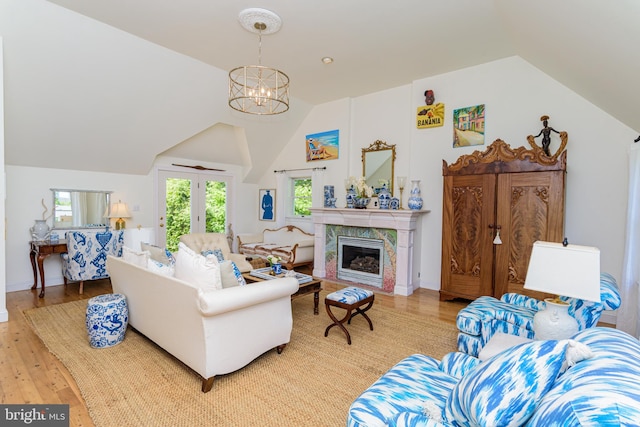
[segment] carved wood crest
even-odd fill
[[[443,159],[443,175],[461,175],[487,173],[499,173],[556,170],[566,170],[566,151],[563,151],[567,142],[566,132],[562,132],[564,136],[562,145],[553,156],[547,156],[542,149],[533,142],[532,150],[525,147],[511,148],[504,140],[497,139],[482,152],[477,150],[470,154],[460,156],[456,162],[450,165]]]

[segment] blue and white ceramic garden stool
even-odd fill
[[[96,348],[104,348],[113,346],[123,341],[128,323],[128,309],[125,296],[121,294],[104,294],[89,299],[86,312],[86,325],[91,347]]]
[[[350,324],[352,317],[360,313],[367,321],[371,330],[373,330],[372,322],[365,312],[371,308],[374,302],[374,292],[356,287],[348,287],[329,294],[325,298],[325,307],[328,315],[334,322],[326,328],[324,336],[327,337],[330,329],[335,326],[340,327],[346,335],[348,344],[351,345],[351,338],[349,333],[343,324],[346,322]],[[331,312],[331,307],[337,307],[347,310],[346,315],[340,320]],[[365,305],[367,307],[360,308]],[[356,312],[352,313],[354,309]]]

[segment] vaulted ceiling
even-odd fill
[[[292,79],[292,95],[312,104],[361,95],[409,83],[414,80],[514,55],[520,56],[633,128],[640,129],[640,118],[635,109],[640,91],[638,80],[640,73],[640,2],[633,0],[604,1],[600,0],[458,0],[454,1],[406,0],[395,2],[380,0],[326,0],[314,3],[285,0],[261,0],[254,3],[207,0],[112,0],[103,2],[80,0],[49,0],[58,4],[224,70],[257,61],[257,36],[242,29],[238,21],[238,12],[247,7],[265,8],[278,14],[283,20],[281,31],[263,38],[263,63],[286,71]],[[334,63],[326,65],[320,61],[325,55],[334,58]]]
[[[453,1],[403,0],[396,2],[377,0],[330,0],[307,2],[286,0],[232,1],[210,0],[120,0],[98,1],[74,0],[48,0],[50,4],[58,5],[194,60],[220,69],[220,79],[232,67],[257,63],[258,37],[244,30],[238,22],[238,12],[248,7],[265,8],[278,14],[284,22],[279,32],[262,38],[262,64],[284,70],[291,79],[292,103],[303,107],[297,112],[292,109],[267,127],[267,137],[277,136],[277,129],[270,136],[268,127],[292,121],[295,125],[310,106],[347,97],[353,97],[411,83],[416,80],[515,55],[519,56],[631,128],[640,131],[640,116],[637,112],[637,101],[640,94],[640,56],[636,53],[640,42],[640,2],[633,0],[604,1],[600,0],[457,0]],[[175,141],[199,140],[215,135],[232,136],[233,119],[214,129],[201,126],[205,119],[175,117],[189,123],[158,146],[157,154],[173,150]],[[260,158],[261,151],[250,144],[260,144],[265,140],[247,135],[248,146],[229,156],[231,163]],[[100,68],[114,67],[109,74],[136,73],[120,60],[114,65],[109,57]],[[5,51],[6,76],[11,77],[11,40],[7,40]],[[55,116],[56,102],[44,99],[42,103]],[[212,108],[226,108],[226,100],[219,99]],[[8,149],[7,159],[25,154]],[[320,59],[326,56],[334,58],[333,64],[324,64]],[[137,123],[144,123],[144,114],[140,113]],[[174,98],[185,88],[175,88]],[[127,46],[138,42],[122,39]],[[175,102],[189,102],[186,97]],[[198,93],[195,87],[186,90]]]

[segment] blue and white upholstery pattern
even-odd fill
[[[535,341],[515,346],[491,358],[464,376],[452,391],[445,408],[445,418],[465,427],[478,426],[520,426],[531,416],[537,404],[552,386],[564,364],[569,340],[557,341]]]
[[[113,346],[123,341],[125,337],[126,330],[128,323],[128,309],[125,296],[121,294],[104,294],[89,299],[86,312],[86,326],[89,338],[90,345],[94,348],[104,348]]]
[[[356,287],[348,287],[336,291],[331,293],[326,296],[326,300],[327,299],[335,301],[346,304],[353,304],[364,299],[369,297],[373,295],[373,291]]]
[[[439,361],[425,355],[415,354],[404,359],[393,367],[357,398],[350,407],[347,423],[349,427],[365,426],[370,427],[381,427],[389,425],[402,408],[420,415],[425,401],[435,402],[442,411],[447,399],[458,380],[454,377],[439,370]]]
[[[109,277],[106,267],[106,263],[107,255],[121,257],[124,238],[123,230],[108,230],[104,231],[67,231],[67,253],[61,254],[62,262],[62,272],[66,282],[68,280],[84,282],[82,281],[100,279]]]
[[[459,312],[456,321],[459,332],[457,342],[458,350],[469,354],[473,356],[477,356],[486,343],[498,332],[519,336],[530,339],[534,339],[533,320],[535,313],[546,306],[544,302],[527,296],[513,293],[507,293],[502,296],[500,300],[490,296],[481,296]],[[616,281],[609,273],[601,273],[601,302],[593,302],[565,297],[560,298],[570,304],[569,314],[576,318],[580,330],[593,327],[597,324],[603,310],[615,310],[620,306],[621,302]]]
[[[572,340],[552,341],[536,341],[515,346],[474,367],[469,362],[470,355],[447,354],[440,363],[428,356],[412,355],[398,363],[360,395],[352,404],[348,413],[347,427],[376,427],[380,426],[430,427],[478,425],[486,426],[507,425],[534,427],[637,426],[640,419],[640,342],[628,334],[612,328],[592,327],[577,333]],[[589,355],[573,359],[576,363],[563,372],[567,359],[575,356],[571,349],[588,347]],[[449,374],[457,372],[463,374],[459,379]],[[457,363],[467,364],[466,369]]]
[[[587,426],[638,426],[640,422],[640,342],[622,331],[610,328],[595,327],[576,333],[574,339],[588,346],[594,354],[591,359],[577,364],[557,379],[553,387],[542,399],[527,425],[534,427]]]

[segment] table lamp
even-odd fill
[[[108,218],[118,218],[115,224],[115,229],[118,230],[125,229],[126,224],[123,218],[130,218],[131,214],[129,213],[127,205],[120,201],[117,203],[113,204],[111,208],[111,212]]]
[[[524,285],[525,289],[596,302],[600,301],[600,250],[593,247],[538,241],[534,243]],[[577,321],[568,312],[569,304],[557,298],[545,298],[546,309],[536,313],[534,317],[534,325],[535,339],[542,340],[554,340],[567,339],[578,331]]]

